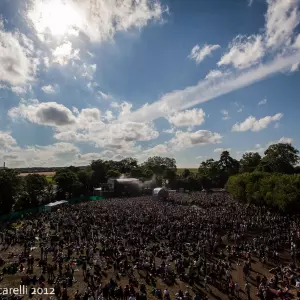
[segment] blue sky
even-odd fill
[[[222,150],[229,149],[232,156],[239,159],[245,151],[256,151],[262,154],[270,144],[278,142],[290,142],[299,149],[300,143],[298,134],[300,104],[298,96],[300,91],[298,70],[300,65],[299,0],[186,0],[139,0],[110,1],[102,0],[36,0],[10,1],[0,1],[0,161],[10,167],[85,165],[98,158],[118,160],[129,156],[137,158],[141,162],[151,156],[157,155],[175,157],[178,167],[196,167],[207,158],[218,158]]]

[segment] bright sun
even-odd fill
[[[73,34],[76,32],[76,28],[80,28],[82,24],[82,18],[78,11],[74,5],[71,1],[63,0],[36,0],[33,8],[29,11],[28,16],[31,20],[36,28],[37,32],[42,33],[48,32],[55,36],[59,36],[67,34]]]

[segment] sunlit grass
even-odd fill
[[[185,169],[190,169],[188,170],[192,173],[197,173],[198,169],[199,168],[178,168],[177,171],[178,174],[181,174],[184,170]]]

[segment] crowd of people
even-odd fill
[[[64,206],[54,212],[43,213],[22,219],[16,224],[2,224],[0,262],[3,266],[0,285],[7,285],[13,274],[19,280],[19,284],[28,286],[29,297],[41,297],[32,293],[38,288],[53,287],[53,295],[46,295],[49,299],[55,296],[62,299],[89,300],[115,299],[146,300],[147,298],[189,300],[211,299],[218,294],[223,299],[231,298],[244,299],[290,299],[294,293],[299,297],[300,279],[298,265],[300,259],[299,244],[300,217],[294,215],[286,216],[270,211],[266,208],[242,204],[231,199],[225,192],[209,193],[175,194],[173,201],[155,201],[149,196],[130,198],[111,199]]]

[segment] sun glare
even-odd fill
[[[49,32],[54,36],[58,36],[68,34],[77,34],[77,28],[80,28],[82,22],[82,18],[79,12],[71,1],[61,0],[36,0],[32,10],[29,11],[28,16],[31,20],[36,28],[37,32],[42,33]]]

